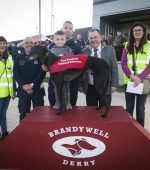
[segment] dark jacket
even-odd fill
[[[17,82],[19,87],[21,87],[25,84],[29,84],[34,83],[35,87],[36,89],[36,87],[40,87],[41,84],[46,74],[42,69],[41,67],[42,63],[37,59],[29,60],[28,59],[24,53],[19,55],[15,58],[14,65],[14,77]]]
[[[82,39],[78,40],[77,38],[76,42],[80,47],[81,49],[85,48],[85,44],[86,45],[84,40]]]
[[[102,46],[101,54],[101,58],[105,60],[108,64],[110,68],[111,72],[111,87],[117,87],[118,85],[119,78],[118,77],[118,67],[116,57],[116,55],[113,47],[105,45],[106,46]],[[82,53],[90,55],[91,53],[91,49],[90,51],[89,47],[88,47],[84,49],[83,48]],[[88,83],[88,79],[86,80],[84,80],[84,88],[85,94],[87,91]],[[81,84],[83,81],[80,81],[80,86]]]

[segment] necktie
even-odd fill
[[[99,56],[97,54],[98,49],[94,49],[94,57],[95,57]]]

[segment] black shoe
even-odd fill
[[[2,142],[5,138],[6,137],[8,136],[9,132],[4,132],[5,133],[2,133],[0,141],[1,140]]]

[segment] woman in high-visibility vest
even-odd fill
[[[7,43],[6,39],[2,36],[0,36],[0,122],[1,134],[0,139],[3,140],[8,134],[7,128],[6,113],[9,105],[10,99],[14,95],[13,84],[13,62],[12,58],[8,53],[7,47]]]
[[[126,105],[126,109],[133,117],[133,113],[135,104],[135,98],[136,100],[136,120],[143,126],[144,126],[145,114],[145,105],[148,94],[136,94],[139,92],[134,93],[131,91],[126,92],[127,85],[129,82],[133,82],[134,87],[139,85],[143,80],[145,78],[150,75],[150,43],[146,38],[146,28],[143,23],[139,22],[136,22],[132,27],[130,31],[129,39],[127,44],[126,44],[122,54],[121,62],[122,68],[124,72],[125,95]]]

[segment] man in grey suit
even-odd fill
[[[91,56],[101,58],[103,59],[109,64],[111,72],[111,81],[110,88],[108,92],[108,94],[111,98],[111,93],[112,93],[116,92],[118,84],[118,68],[115,51],[113,47],[105,45],[102,44],[101,41],[102,40],[100,31],[97,29],[90,29],[88,33],[89,47],[86,48],[82,50],[82,53],[85,53]],[[83,76],[83,80],[80,82],[79,89],[79,90],[85,93],[86,95],[86,102],[88,106],[98,106],[99,98],[97,90],[95,89],[93,79],[92,70],[90,70]]]

